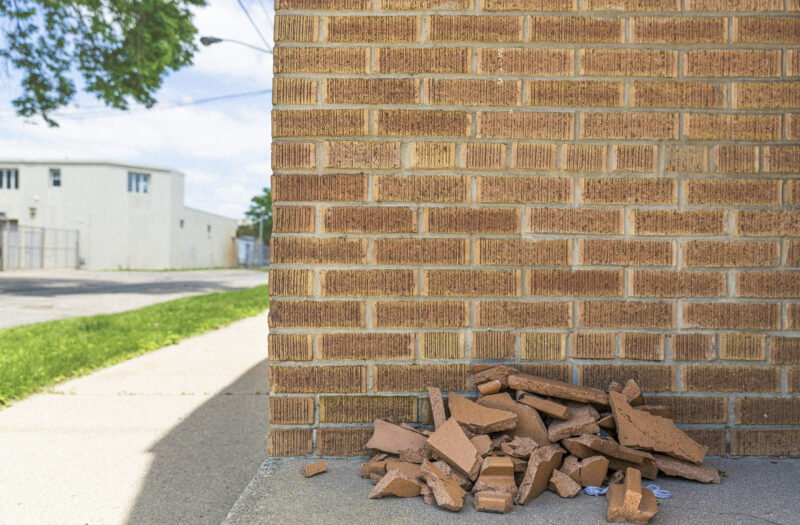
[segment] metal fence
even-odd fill
[[[268,244],[264,244],[257,242],[251,237],[241,237],[237,239],[238,251],[238,262],[239,266],[260,268],[269,267],[270,263],[270,248]]]
[[[78,268],[80,264],[79,251],[79,230],[56,229],[22,226],[9,222],[0,222],[0,270],[48,268]]]

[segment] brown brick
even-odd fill
[[[317,430],[317,455],[322,456],[368,456],[369,452],[365,447],[373,432],[372,428],[321,428]]]
[[[723,424],[727,422],[727,399],[722,397],[699,397],[680,395],[682,396],[645,396],[645,402],[650,405],[666,406],[670,408],[671,419],[677,423],[710,423]]]
[[[724,50],[693,50],[687,52],[684,62],[684,75],[691,77],[773,77],[781,75],[780,50],[742,50],[726,49]]]
[[[424,272],[423,295],[436,296],[465,296],[476,297],[499,296],[519,296],[521,291],[521,272],[517,270],[429,270]]]
[[[388,142],[325,142],[324,147],[324,168],[342,168],[346,169],[361,168],[400,168],[400,143]]]
[[[584,5],[584,9],[589,11],[600,10],[629,11],[680,11],[680,2],[677,0],[585,0]]]
[[[530,81],[528,85],[528,105],[548,107],[557,106],[620,107],[623,103],[623,82],[577,81]]]
[[[320,296],[403,296],[416,295],[417,287],[416,271],[411,270],[329,270],[320,272]]]
[[[800,241],[786,241],[787,249],[787,255],[786,266],[793,266],[795,267],[800,266]]]
[[[581,201],[588,204],[673,204],[677,203],[677,185],[675,180],[662,178],[642,179],[618,178],[589,178],[580,180],[581,194]]]
[[[326,302],[304,301],[297,302],[279,301],[272,301],[269,314],[269,327],[300,327],[304,326],[315,327],[364,327],[364,305],[357,301],[344,301]]]
[[[414,142],[410,144],[411,166],[416,168],[429,169],[441,169],[454,168],[456,159],[456,144],[452,142]]]
[[[379,418],[386,418],[404,422],[416,422],[418,418],[417,412],[418,398],[413,396],[319,396],[319,423],[370,423]]]
[[[365,201],[367,194],[367,179],[365,175],[359,174],[339,174],[309,175],[304,174],[300,175],[273,175],[272,180],[273,202],[310,201],[328,201],[332,202],[351,201]]]
[[[774,367],[744,366],[727,365],[723,366],[701,365],[689,365],[683,367],[683,378],[685,391],[718,392],[777,392],[779,388],[779,369]]]
[[[276,429],[270,428],[268,434],[268,448],[267,452],[269,457],[284,456],[301,456],[313,453],[313,437],[311,429]]]
[[[667,365],[605,365],[593,364],[591,365],[579,365],[578,370],[578,380],[579,384],[605,390],[611,381],[616,381],[624,384],[628,379],[633,379],[639,384],[643,391],[652,392],[675,392],[675,367]]]
[[[516,337],[514,332],[508,331],[491,331],[487,332],[473,332],[471,355],[472,359],[513,359],[515,356],[515,345]]]
[[[350,109],[317,109],[313,110],[272,110],[272,127],[273,137],[332,136],[359,136],[368,134],[368,119],[366,110]]]
[[[312,143],[290,143],[274,142],[272,145],[271,164],[273,169],[314,168],[316,164],[315,157],[315,145]],[[273,191],[275,187],[273,178]],[[273,177],[281,177],[279,176],[273,175]],[[276,195],[273,194],[273,200]]]
[[[582,49],[579,54],[581,75],[596,76],[635,77],[661,77],[666,78],[677,77],[678,58],[677,52],[664,50],[624,49]]]
[[[297,73],[319,73],[364,74],[369,72],[369,50],[365,48],[354,48],[290,47],[280,46],[274,49],[274,74]]]
[[[431,233],[520,233],[520,217],[519,210],[515,209],[460,208],[426,208],[425,213],[425,231]]]
[[[795,329],[800,328],[800,304],[795,304],[789,303],[787,306],[787,328],[791,329]]]
[[[513,143],[512,148],[512,167],[530,170],[555,170],[557,157],[556,153],[557,149],[556,145],[552,144],[518,143]]]
[[[296,270],[274,269],[270,272],[269,281],[269,294],[271,297],[284,296],[309,296],[313,295],[313,272],[310,270]]]
[[[614,146],[613,165],[613,170],[636,172],[652,172],[656,171],[657,167],[658,147],[654,146],[633,145],[620,145]],[[670,181],[669,187],[674,186]],[[645,184],[645,181],[640,182]]]
[[[796,205],[800,204],[800,181],[795,180],[787,181],[787,203],[790,205]]]
[[[718,146],[714,148],[714,161],[718,172],[731,173],[754,173],[758,171],[759,162],[758,159],[758,148],[750,146]]]
[[[783,109],[800,108],[800,82],[749,82],[733,84],[733,107],[739,109]]]
[[[307,366],[301,367],[269,366],[269,382],[272,393],[316,393],[320,392],[333,393],[354,393],[366,391],[366,368],[361,366]]]
[[[467,365],[459,364],[449,364],[447,365],[377,365],[372,367],[373,387],[375,391],[397,391],[402,392],[423,391],[429,386],[434,385],[445,391],[452,391],[463,392],[469,390],[469,377]]]
[[[518,369],[523,373],[552,379],[564,382],[572,382],[572,366],[568,364],[540,363],[531,364],[515,363],[514,367]]]
[[[579,243],[581,264],[652,266],[673,266],[675,259],[675,244],[668,241],[646,241],[615,239],[580,239]]]
[[[427,40],[436,41],[461,43],[466,42],[521,42],[523,35],[522,17],[502,16],[475,16],[453,15],[430,15],[426,17],[427,35]]]
[[[317,10],[357,10],[365,11],[370,9],[370,0],[275,0],[275,10],[289,9],[304,10],[302,9]]]
[[[650,139],[678,139],[678,115],[674,113],[624,113],[620,112],[612,113],[592,112],[594,113],[581,113],[581,138],[594,139],[623,139],[627,140]]]
[[[800,337],[771,337],[771,343],[770,362],[777,364],[800,364]]]
[[[800,115],[792,114],[788,114],[787,117],[787,136],[786,134],[788,140],[800,140]],[[800,75],[800,59],[798,59],[797,71],[796,75]],[[800,52],[796,52],[794,56],[800,57]]]
[[[364,264],[366,259],[366,241],[362,239],[342,239],[273,238],[271,242],[271,254],[272,262],[276,264],[293,263],[318,264],[338,263],[345,264]]]
[[[736,277],[737,284],[736,295],[741,297],[800,298],[800,272],[796,271],[770,272],[746,271],[748,272],[737,272]]]
[[[733,26],[734,32],[733,38],[735,42],[775,42],[796,43],[800,43],[800,18],[794,17],[787,17],[783,18],[775,17],[735,17]]]
[[[309,334],[269,334],[268,339],[268,354],[270,361],[308,361],[312,360],[312,336]]]
[[[687,211],[667,210],[632,210],[631,222],[632,230],[638,235],[711,235],[724,233],[726,227],[726,212],[720,211],[691,210]]]
[[[694,18],[685,17],[677,18],[655,17],[631,18],[631,42],[638,43],[672,43],[695,44],[723,43],[727,42],[727,18],[702,17]]]
[[[495,143],[479,143],[473,142],[462,144],[462,167],[469,169],[502,169],[506,167],[507,148],[505,144]]]
[[[787,378],[788,392],[795,393],[800,392],[800,367],[787,367]]]
[[[314,421],[314,399],[310,397],[278,397],[270,396],[269,403],[270,424],[312,424]]]
[[[725,89],[723,85],[719,85],[708,82],[683,82],[665,81],[657,82],[637,81],[632,83],[630,96],[632,105],[636,107],[669,107],[692,108],[713,108],[724,107],[725,101]]]
[[[276,233],[313,233],[315,228],[314,223],[314,207],[308,206],[275,206],[273,209],[273,231]]]
[[[699,328],[764,329],[778,329],[780,325],[780,306],[775,304],[741,303],[689,303],[684,306],[684,326]]]
[[[797,173],[800,165],[800,146],[789,146],[785,147],[764,147],[764,171],[770,173]]]
[[[318,18],[313,16],[291,15],[281,15],[279,14],[274,17],[274,42],[317,42],[319,34],[318,29]]]
[[[374,186],[374,199],[378,202],[463,202],[469,199],[469,177],[455,176],[393,176],[387,175],[377,177]]]
[[[382,327],[463,327],[468,325],[468,306],[466,302],[452,301],[398,301],[396,302],[376,302],[373,306],[373,322],[375,326]]]
[[[720,345],[720,358],[724,360],[733,360],[762,361],[765,359],[766,343],[766,337],[762,334],[745,334],[727,333],[721,334]]]
[[[715,340],[715,336],[710,334],[675,334],[671,336],[673,360],[678,361],[710,361],[716,359]]]
[[[492,327],[543,328],[569,328],[571,324],[571,304],[567,302],[523,302],[501,301],[480,301],[476,309],[477,326]]]
[[[781,130],[781,121],[780,116],[767,115],[723,114],[689,114],[685,116],[684,135],[688,138],[694,140],[720,140],[743,141],[769,141],[780,140]]]
[[[330,359],[334,360],[347,359],[365,360],[382,359],[414,359],[414,336],[410,334],[361,333],[346,333],[342,334],[319,334],[319,359]]]
[[[566,334],[560,333],[523,333],[522,337],[520,349],[522,360],[537,361],[564,361],[566,352]]]
[[[645,328],[673,328],[675,324],[675,303],[661,302],[609,301],[579,301],[579,308],[580,326],[596,328],[618,327]]]
[[[563,157],[562,162],[562,169],[569,171],[582,172],[602,172],[606,171],[607,157],[607,147],[598,145],[566,144],[563,148],[562,153]]]
[[[779,262],[780,252],[779,244],[771,242],[738,242],[716,241],[687,241],[682,243],[683,256],[682,258],[684,266],[712,267],[751,267],[774,266]]]
[[[329,104],[415,104],[419,102],[419,80],[404,78],[331,78],[324,81],[324,101]]]
[[[659,361],[664,361],[665,336],[661,334],[633,333],[623,333],[621,336],[621,352],[620,357],[624,359]]]
[[[685,182],[686,186],[687,203],[691,204],[706,205],[779,205],[781,201],[781,186],[780,181],[762,180],[690,180]]]
[[[544,233],[583,233],[606,234],[621,234],[623,223],[622,210],[559,208],[531,208],[529,214],[527,223],[529,232]]]
[[[374,262],[378,264],[403,264],[426,265],[462,265],[467,264],[469,258],[468,251],[468,241],[461,239],[374,239],[373,252]]]
[[[787,50],[787,59],[788,65],[787,70],[787,74],[791,76],[796,76],[800,75],[800,52],[797,50]]]
[[[622,19],[595,18],[583,17],[573,17],[531,16],[528,35],[531,42],[591,43],[622,43],[624,39],[624,23]]]
[[[436,105],[465,105],[488,106],[519,106],[521,102],[521,83],[517,81],[458,79],[426,79],[425,84],[425,103]]]
[[[471,117],[468,113],[461,111],[415,110],[401,110],[375,110],[375,134],[386,136],[456,136],[467,137],[470,132]]]
[[[664,170],[667,172],[704,172],[708,170],[708,148],[704,146],[666,146],[664,149],[664,157],[665,161]]]
[[[323,231],[350,233],[358,232],[381,233],[409,233],[416,232],[416,214],[412,209],[404,207],[331,207],[321,209]]]
[[[378,9],[386,11],[423,11],[440,9],[447,10],[463,10],[470,9],[474,6],[472,0],[378,0]]]
[[[726,430],[723,428],[706,429],[702,428],[688,428],[684,430],[689,437],[699,443],[708,447],[707,457],[723,456],[727,455]]]
[[[317,100],[317,85],[316,81],[308,79],[290,78],[277,78],[273,80],[273,105],[315,105]]]
[[[575,0],[481,0],[481,10],[486,11],[538,11],[551,12],[574,11],[578,8]]]
[[[479,202],[514,203],[568,203],[572,201],[572,181],[566,178],[510,177],[498,177],[478,177],[477,182],[477,194]]]
[[[420,334],[420,357],[426,359],[464,359],[464,343],[463,334],[459,333],[439,332],[433,332]]]
[[[418,42],[420,38],[419,33],[420,19],[415,16],[328,16],[324,17],[325,29],[325,37],[327,42],[353,43],[358,42],[381,43],[393,43]]]
[[[577,271],[565,270],[529,270],[527,274],[526,295],[563,296],[622,296],[622,270],[581,270]]]
[[[797,456],[800,452],[800,429],[787,428],[789,429],[731,429],[730,455],[753,456]]]
[[[739,235],[766,236],[796,236],[800,235],[800,211],[738,211],[735,218],[736,224],[736,230]]]
[[[483,265],[504,265],[527,266],[543,265],[550,266],[561,266],[568,265],[571,260],[571,250],[570,242],[565,239],[547,239],[541,240],[519,239],[478,239],[475,245],[477,263]]]
[[[726,290],[726,282],[724,274],[720,272],[678,271],[660,271],[632,270],[630,274],[629,294],[638,297],[712,297],[724,295]]]
[[[686,9],[690,11],[766,11],[783,10],[783,2],[780,0],[687,0],[686,5]]]
[[[571,334],[571,345],[570,357],[582,359],[613,359],[616,354],[616,335],[613,333],[589,332],[579,332]]]
[[[410,74],[429,73],[455,74],[471,72],[471,50],[467,48],[446,47],[446,48],[377,48],[376,71],[380,73],[406,73]]]
[[[483,74],[558,76],[570,76],[574,74],[574,51],[569,49],[511,48],[479,48],[478,53],[478,73]]]
[[[478,112],[477,134],[478,138],[506,138],[556,140],[568,140],[573,138],[574,130],[574,119],[571,113],[527,112],[506,112]]]

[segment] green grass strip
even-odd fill
[[[21,326],[0,330],[0,407],[35,392],[45,387],[128,359],[165,346],[174,344],[185,338],[225,326],[234,321],[256,315],[268,307],[268,291],[265,285],[245,290],[224,292],[188,297],[120,313],[81,317]]]

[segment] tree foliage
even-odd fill
[[[241,233],[258,236],[259,228],[259,222],[263,221],[262,230],[262,238],[265,243],[269,241],[271,237],[273,228],[272,197],[270,189],[265,187],[260,194],[252,198],[249,210],[245,212],[246,217],[253,219],[252,233],[248,232]]]
[[[205,5],[206,0],[0,0],[0,16],[4,21],[3,40],[0,44],[0,55],[22,74],[22,94],[12,102],[18,114],[27,117],[39,115],[51,126],[58,125],[51,116],[55,110],[69,103],[77,93],[76,78],[81,78],[81,88],[94,95],[109,107],[126,110],[133,101],[151,108],[156,102],[154,96],[167,74],[189,64],[197,49],[193,39],[197,33],[190,8]]]

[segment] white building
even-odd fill
[[[77,230],[78,266],[91,269],[167,269],[235,266],[237,221],[184,206],[184,174],[170,169],[102,161],[38,161],[0,160],[0,229],[5,222],[6,229],[30,233],[28,242],[34,241],[39,227],[44,229],[42,252],[49,249],[47,237],[56,230]],[[37,258],[28,253],[26,257],[47,266],[47,257]],[[6,238],[4,249],[7,253],[13,250]],[[16,254],[15,258],[24,260],[26,256]]]

